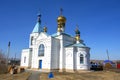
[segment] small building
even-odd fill
[[[103,67],[107,69],[114,68],[116,68],[116,64],[112,61],[110,60],[106,60],[104,61],[103,62]]]
[[[117,69],[120,69],[120,61],[117,61]]]
[[[117,69],[120,69],[120,63],[117,63]]]

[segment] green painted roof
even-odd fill
[[[83,43],[74,43],[76,44],[71,44],[64,46],[67,47],[88,47]]]
[[[58,36],[57,33],[55,33],[50,36],[54,37],[57,37]]]
[[[37,22],[32,32],[33,33],[38,33],[42,32],[43,28],[42,30],[41,23],[39,22]]]
[[[71,37],[73,36],[68,35],[70,34],[64,33],[60,33],[60,35],[65,35]],[[55,33],[50,36],[55,37],[60,36],[56,33]]]
[[[74,44],[71,46],[81,47],[85,47],[87,46],[83,43],[76,43],[78,44]]]

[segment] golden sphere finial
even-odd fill
[[[44,32],[47,32],[47,28],[46,25],[43,29]]]
[[[77,35],[75,38],[77,42],[78,41],[80,40],[80,36]]]

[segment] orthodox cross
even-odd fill
[[[60,15],[62,15],[63,9],[61,7],[60,11]]]

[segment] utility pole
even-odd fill
[[[16,54],[15,52],[14,63],[16,66]]]
[[[14,60],[16,60],[16,52],[15,55]]]
[[[10,49],[10,40],[8,43],[7,55],[7,59],[6,64],[8,66],[9,57]]]
[[[106,50],[108,59],[109,61],[109,56],[108,49]]]

